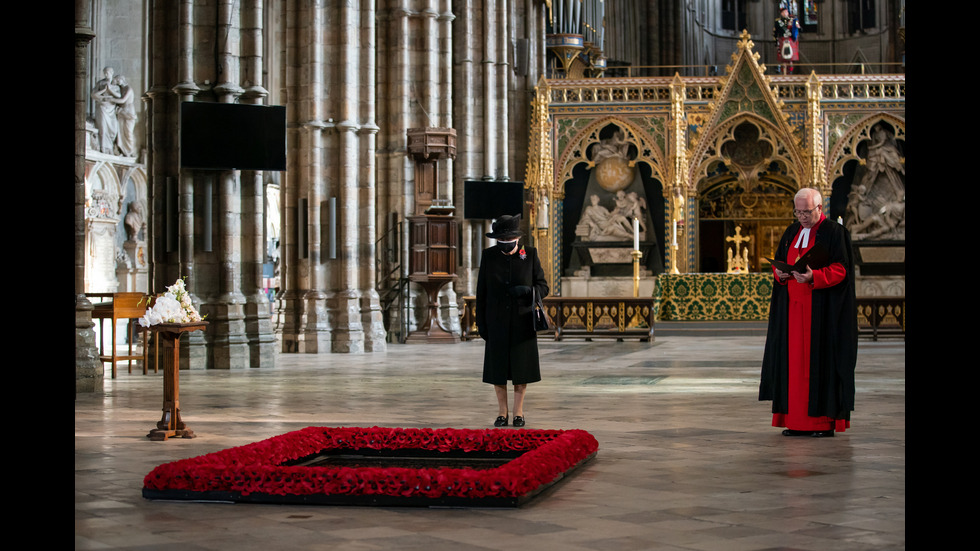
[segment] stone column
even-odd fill
[[[104,371],[95,342],[94,325],[91,314],[93,306],[84,293],[85,263],[85,152],[88,139],[85,126],[87,97],[89,92],[87,62],[88,45],[95,36],[89,21],[90,3],[86,0],[75,0],[75,179],[74,224],[75,238],[74,243],[75,341],[75,392],[94,392],[102,390]]]
[[[184,278],[193,302],[210,322],[207,332],[195,332],[180,341],[181,368],[222,368],[273,365],[275,345],[268,317],[268,300],[261,290],[265,227],[263,177],[262,172],[187,170],[180,168],[180,113],[183,102],[202,101],[261,104],[268,94],[261,84],[263,65],[263,0],[250,0],[246,3],[218,0],[210,10],[197,0],[148,3],[149,90],[144,97],[149,106],[147,119],[150,221],[149,234],[152,256],[150,292],[159,292],[179,278]],[[218,48],[200,48],[205,43]]]
[[[306,259],[301,265],[301,269],[306,268],[306,277],[299,282],[300,288],[305,289],[303,296],[303,308],[300,326],[302,332],[299,351],[306,353],[321,353],[330,351],[331,335],[327,301],[329,297],[326,289],[329,284],[323,253],[323,243],[321,237],[324,232],[324,205],[328,198],[325,187],[324,168],[321,160],[324,154],[324,132],[329,128],[321,121],[318,107],[313,113],[315,118],[308,122],[305,129],[309,151],[307,180],[304,184],[306,199],[305,207],[300,206],[306,218],[305,223],[298,230],[306,233],[305,245],[306,251]],[[315,63],[318,72],[324,66],[317,55]],[[312,93],[315,98],[320,95],[316,92]],[[314,107],[318,106],[319,101],[315,100]]]
[[[358,276],[359,264],[364,261],[373,262],[373,258],[363,259],[359,256],[358,207],[358,177],[360,170],[356,133],[361,129],[357,119],[360,95],[359,91],[358,63],[359,19],[357,9],[350,3],[342,3],[337,19],[339,26],[338,33],[340,40],[334,55],[338,58],[340,81],[335,89],[339,92],[339,97],[333,97],[328,108],[336,107],[340,121],[337,125],[337,179],[338,187],[337,214],[339,221],[335,226],[338,236],[338,260],[339,280],[332,298],[333,324],[332,350],[336,352],[363,352],[364,335],[360,312],[360,292],[358,288]]]
[[[458,31],[453,41],[455,62],[453,77],[453,95],[456,99],[453,117],[457,125],[458,142],[457,149],[457,158],[454,163],[455,174],[454,203],[457,207],[457,214],[462,215],[465,205],[463,180],[479,180],[482,175],[484,149],[481,129],[481,109],[482,95],[479,88],[482,83],[475,60],[480,58],[479,35],[479,11],[465,4],[458,4],[457,12],[459,20],[454,22]],[[464,295],[475,296],[476,284],[477,262],[482,252],[482,221],[462,220],[462,236],[461,249],[462,267],[459,280],[453,285]]]
[[[244,313],[246,334],[248,341],[250,367],[271,367],[275,365],[275,339],[271,326],[268,298],[263,289],[263,265],[265,260],[267,240],[266,226],[264,173],[260,171],[243,171],[241,175],[243,206],[242,226],[243,259],[242,287],[245,295]],[[241,99],[243,103],[261,105],[269,92],[262,86],[263,70],[262,54],[263,48],[263,0],[253,0],[252,4],[244,8],[245,28],[243,34],[243,82],[245,89]]]
[[[241,241],[241,189],[239,171],[223,171],[218,174],[217,189],[218,209],[217,213],[218,241],[216,248],[219,257],[218,274],[218,295],[208,300],[205,307],[208,314],[211,349],[209,368],[220,369],[241,368],[249,365],[249,353],[248,340],[245,334],[244,297],[240,289],[242,262]]]
[[[412,114],[417,111],[412,59],[410,45],[414,43],[412,20],[413,15],[406,0],[391,0],[377,18],[382,26],[377,35],[379,48],[378,63],[378,95],[386,100],[378,104],[379,120],[386,121],[376,138],[379,155],[378,208],[375,215],[378,226],[383,231],[390,231],[391,214],[395,214],[400,224],[397,242],[401,248],[397,255],[404,260],[409,230],[404,217],[414,211],[413,166],[406,153],[405,132],[411,126]],[[403,338],[402,328],[414,329],[414,315],[406,314],[406,306],[399,297],[390,308],[390,329]],[[404,280],[408,275],[407,263],[403,262],[398,277]]]
[[[358,154],[361,159],[361,173],[358,179],[358,205],[359,238],[358,257],[363,258],[358,286],[362,289],[360,301],[360,315],[364,336],[364,352],[383,351],[387,349],[386,335],[379,296],[376,288],[377,280],[376,259],[379,253],[377,249],[377,172],[377,135],[380,129],[376,123],[377,115],[376,89],[377,71],[376,65],[378,40],[375,22],[377,18],[375,0],[362,0],[360,18],[360,81],[361,94],[360,117],[363,122],[359,132],[359,149]]]
[[[306,72],[307,80],[300,84],[304,99],[308,97],[309,120],[307,124],[309,133],[309,169],[302,173],[307,180],[303,182],[307,197],[306,216],[308,279],[305,283],[303,329],[304,333],[300,351],[307,353],[326,353],[331,350],[333,335],[329,309],[331,281],[328,269],[329,260],[324,254],[323,238],[331,221],[326,217],[326,206],[330,196],[330,179],[326,176],[331,164],[328,160],[331,136],[336,132],[333,118],[328,117],[327,101],[335,84],[330,80],[334,67],[330,57],[328,43],[336,29],[327,29],[327,23],[333,19],[327,13],[333,6],[313,5],[311,16],[309,63]]]
[[[214,216],[217,228],[218,284],[217,294],[210,296],[204,309],[209,313],[210,325],[208,329],[211,350],[208,367],[218,369],[242,368],[249,365],[248,339],[245,333],[244,295],[241,290],[242,252],[243,231],[242,222],[242,196],[241,173],[237,170],[223,170],[216,175],[218,209]],[[238,84],[240,77],[241,31],[238,19],[241,15],[231,0],[219,0],[218,5],[215,38],[218,48],[216,63],[222,69],[219,74],[222,79],[213,89],[217,101],[221,103],[235,103],[245,90]]]
[[[499,106],[497,100],[497,79],[496,66],[497,44],[496,38],[497,26],[497,15],[495,6],[489,6],[484,10],[482,55],[483,97],[483,134],[484,156],[484,176],[490,179],[496,179],[499,167],[497,163],[499,159],[497,151],[501,139],[498,133],[497,123]]]
[[[167,166],[175,173],[179,173],[178,190],[178,245],[179,266],[176,274],[171,273],[155,281],[156,288],[150,292],[160,292],[178,277],[185,277],[187,290],[195,307],[200,311],[205,309],[198,294],[200,287],[195,271],[194,223],[195,215],[194,203],[195,180],[193,171],[179,169],[179,160],[167,149],[178,143],[177,135],[174,129],[179,127],[179,113],[180,103],[193,100],[200,91],[194,80],[194,6],[192,0],[183,0],[178,7],[176,64],[178,82],[172,89],[178,100],[173,111],[164,111],[170,119],[161,121],[163,138],[153,146],[163,155],[170,153],[167,157]],[[180,369],[206,368],[209,355],[204,331],[193,332],[180,342]],[[168,35],[167,18],[163,16],[154,21],[160,28],[154,43],[162,49],[166,47]],[[171,52],[163,51],[160,56],[160,72],[162,78],[169,78],[164,64]],[[168,185],[164,190],[167,194],[172,193]],[[166,225],[174,223],[174,219],[168,219]],[[170,268],[167,262],[162,262],[166,268]],[[173,121],[173,126],[167,123]]]
[[[300,93],[302,78],[311,67],[307,57],[311,36],[310,20],[313,15],[293,2],[285,5],[285,48],[287,53],[281,70],[285,91],[284,96],[290,100],[293,109],[287,110],[287,142],[296,146],[287,149],[287,169],[281,184],[280,293],[277,298],[275,330],[282,352],[299,352],[302,335],[301,320],[304,308],[302,289],[299,276],[301,267],[300,249],[306,245],[300,242],[303,232],[299,225],[300,218],[305,218],[300,212],[303,194],[301,176],[307,167],[310,141],[308,127],[310,108],[309,99]]]
[[[453,38],[452,23],[456,17],[452,14],[450,0],[439,0],[439,9],[435,21],[438,39],[434,44],[438,66],[437,76],[439,93],[438,98],[439,126],[453,128],[452,44]],[[452,282],[446,285],[440,296],[440,312],[446,326],[452,334],[457,335],[461,333],[457,300],[456,283]],[[438,172],[438,182],[439,196],[450,201],[454,198],[453,157],[449,157],[444,160],[444,169]],[[457,210],[456,216],[462,219],[463,211]]]
[[[496,98],[495,110],[497,129],[494,137],[498,143],[495,149],[498,156],[496,164],[497,171],[494,175],[496,179],[506,181],[510,179],[510,150],[509,103],[508,99],[510,86],[509,80],[511,69],[508,44],[511,38],[509,31],[508,16],[508,0],[496,0],[496,8],[495,51],[492,59],[495,64],[492,69],[495,73],[494,78],[496,89],[487,89],[488,94],[492,93]]]

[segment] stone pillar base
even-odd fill
[[[99,352],[95,342],[94,323],[91,316],[93,306],[85,295],[76,295],[75,329],[75,363],[76,375],[75,392],[99,392],[103,391],[104,366],[99,357]]]
[[[179,347],[179,369],[184,370],[202,370],[208,368],[209,358],[207,339],[205,337],[205,331],[198,331],[190,333],[180,340]],[[155,359],[161,364],[156,368],[162,371],[164,367],[163,362],[163,345],[161,342],[159,351],[160,357]],[[151,343],[151,350],[150,354],[155,357],[156,349],[155,344]]]
[[[210,350],[207,367],[211,369],[222,369],[243,368],[249,366],[249,343],[245,332],[244,309],[244,297],[240,295],[229,295],[222,296],[217,302],[208,305],[207,310],[209,314],[208,319],[210,325],[207,331],[209,335]]]
[[[295,353],[299,351],[300,334],[299,329],[299,320],[302,315],[303,301],[295,291],[288,291],[277,297],[276,302],[274,329],[278,343],[279,351],[283,353]]]
[[[440,296],[440,317],[446,322],[445,325],[449,331],[455,335],[461,335],[460,316],[457,300],[457,296],[454,289],[454,285],[449,284]]]
[[[272,331],[268,300],[264,294],[260,293],[249,298],[244,306],[245,320],[245,331],[248,339],[249,355],[249,368],[275,367],[276,341],[275,336]]]
[[[384,328],[384,321],[380,303],[380,299],[377,292],[372,289],[363,295],[360,300],[361,306],[361,316],[362,326],[364,330],[364,352],[382,352],[387,350],[387,334]]]
[[[331,326],[328,316],[326,294],[318,291],[310,291],[305,295],[303,303],[304,307],[300,325],[303,329],[298,336],[297,352],[314,354],[330,352],[331,346]]]
[[[365,349],[365,334],[361,319],[360,297],[356,291],[348,290],[336,294],[331,301],[332,305],[333,319],[332,343],[331,350],[338,353],[363,353]]]

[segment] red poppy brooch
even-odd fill
[[[527,256],[526,252],[523,245],[519,251],[520,258],[523,260],[525,260]]]

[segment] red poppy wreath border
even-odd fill
[[[310,427],[246,445],[160,465],[144,478],[143,496],[152,499],[216,499],[238,501],[395,505],[458,504],[492,502],[504,505],[517,505],[559,479],[567,472],[595,455],[599,444],[592,435],[582,430],[431,429],[336,427]],[[517,457],[493,469],[380,467],[296,466],[288,463],[330,450],[396,452],[400,450],[420,450],[450,454],[462,452],[521,453]]]

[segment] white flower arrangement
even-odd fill
[[[184,323],[199,322],[203,319],[192,304],[190,297],[185,288],[183,277],[167,288],[166,292],[157,297],[152,307],[148,308],[144,317],[138,319],[143,328],[162,323]]]

